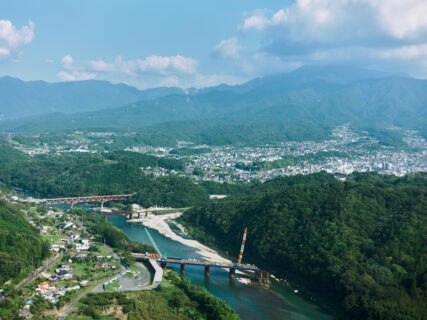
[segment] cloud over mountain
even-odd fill
[[[384,68],[394,66],[411,71],[427,65],[427,52],[425,48],[427,41],[427,2],[423,0],[410,0],[406,1],[392,0],[298,0],[291,4],[276,11],[260,9],[245,18],[237,28],[247,36],[255,32],[260,38],[260,52],[290,61],[297,61],[305,63],[333,62],[342,61],[365,65],[375,65]],[[403,63],[396,66],[396,61]]]

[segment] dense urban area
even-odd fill
[[[182,141],[177,143],[177,147],[162,147],[126,145],[121,145],[124,150],[180,160],[185,166],[185,170],[179,170],[148,166],[142,168],[144,172],[159,176],[174,174],[184,174],[196,180],[207,180],[219,182],[249,182],[255,180],[264,181],[283,175],[309,174],[324,171],[332,173],[348,174],[352,172],[368,172],[373,171],[401,176],[411,172],[422,172],[427,171],[427,141],[415,131],[404,130],[402,141],[398,144],[394,143],[388,145],[369,135],[353,131],[347,126],[335,128],[331,139],[319,141],[289,141],[274,145],[246,146],[229,145],[221,146],[195,145],[189,142]],[[36,144],[31,140],[18,138],[17,148],[31,155],[52,153],[79,152],[89,153],[108,152],[112,145],[114,150],[119,147],[112,138],[120,134],[111,132],[91,132],[85,133],[77,131],[65,136],[62,143],[41,140]],[[25,145],[29,141],[33,143]]]

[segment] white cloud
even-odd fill
[[[96,60],[93,60],[89,62],[90,66],[91,69],[97,71],[104,72],[113,71],[116,69],[114,65],[115,64],[111,64],[107,63],[100,59]]]
[[[291,63],[331,63],[342,62],[381,67],[385,69],[395,63],[394,69],[398,70],[399,64],[403,72],[425,67],[427,59],[427,0],[298,0],[276,11],[259,9],[245,19],[237,28],[245,32],[246,38],[252,30],[260,37],[260,46],[253,51],[266,57],[271,56],[270,62],[277,58],[278,66],[285,61]],[[256,69],[251,64],[251,58],[238,62],[242,65],[247,64],[248,69]],[[267,67],[275,63],[268,63]]]
[[[287,10],[281,9],[275,13],[269,18],[265,16],[265,11],[260,11],[256,14],[245,19],[242,26],[240,28],[246,31],[251,29],[255,29],[259,31],[267,27],[281,24],[286,22],[288,18],[287,14]]]
[[[244,20],[243,27],[244,30],[254,29],[258,30],[262,30],[267,26],[271,24],[271,21],[263,15],[254,15]]]
[[[149,72],[161,74],[172,74],[177,72],[187,74],[193,74],[196,72],[198,64],[196,60],[179,55],[168,57],[152,55],[144,59],[140,59],[136,60],[138,67],[141,72]]]
[[[197,72],[198,62],[191,58],[179,55],[173,56],[162,56],[152,55],[142,59],[126,60],[119,56],[112,62],[107,62],[101,59],[92,60],[87,63],[83,63],[87,69],[100,72],[108,72],[125,74],[131,76],[137,76],[138,74],[151,73],[161,75],[188,74],[193,74]]]
[[[68,81],[85,80],[97,78],[102,79],[116,79],[114,81],[138,83],[144,84],[148,81],[163,86],[181,86],[191,80],[188,77],[194,77],[197,73],[197,69],[198,65],[197,61],[189,57],[185,57],[180,55],[170,56],[161,56],[153,55],[140,59],[127,60],[119,56],[112,61],[107,61],[100,58],[86,61],[77,61],[69,54],[62,58],[62,69],[56,76],[63,81]]]
[[[63,68],[68,69],[73,69],[73,58],[69,54],[65,56],[64,56],[61,61],[62,61],[63,67]]]
[[[218,44],[214,47],[214,52],[219,55],[223,57],[238,58],[239,58],[239,54],[242,48],[237,38],[228,38],[230,39],[223,40]]]
[[[57,75],[57,77],[63,81],[69,82],[70,81],[75,81],[90,80],[95,78],[97,74],[95,73],[90,73],[78,71],[73,71],[69,72],[65,71],[60,71]]]
[[[11,53],[9,48],[4,47],[0,47],[0,59],[4,59],[9,57]]]
[[[21,54],[18,47],[31,43],[35,36],[34,31],[34,22],[30,21],[28,22],[28,26],[24,26],[20,29],[18,29],[13,25],[11,21],[7,20],[0,20],[0,59],[6,59],[13,58]]]
[[[29,44],[33,40],[34,36],[34,22],[29,21],[28,26],[24,26],[19,30],[15,27],[13,25],[10,20],[0,20],[0,41],[5,42],[9,48],[15,48],[23,44]]]
[[[45,58],[45,63],[49,63],[50,64],[56,62],[52,59],[47,58],[46,60]]]
[[[379,50],[375,52],[379,57],[387,59],[413,60],[418,59],[425,59],[427,62],[427,42],[426,44],[414,45],[400,46],[402,47],[395,48],[388,50]]]
[[[399,39],[409,38],[411,39],[419,37],[427,32],[427,1],[423,0],[370,0],[369,2],[372,8],[376,9],[376,14],[384,31],[393,37]]]
[[[335,41],[345,40],[349,38],[360,39],[381,36],[399,40],[406,39],[419,39],[427,34],[427,1],[422,0],[303,0],[299,0],[284,9],[279,10],[273,14],[258,10],[255,14],[245,19],[241,28],[246,31],[253,29],[260,31],[279,26],[289,40],[305,42],[316,41],[321,42],[331,38]]]

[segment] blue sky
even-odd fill
[[[202,87],[224,83],[234,84],[259,76],[289,71],[306,64],[346,63],[385,71],[400,72],[423,78],[427,77],[427,0],[332,0],[260,1],[129,1],[95,0],[51,1],[15,0],[0,2],[0,76],[9,75],[26,80],[67,81],[91,79],[102,79],[114,82],[122,82],[142,88],[158,86]]]

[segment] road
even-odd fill
[[[119,275],[114,275],[83,294],[70,303],[59,316],[59,320],[65,320],[75,305],[77,303],[86,296],[90,293],[99,293],[104,292],[103,284],[119,276],[121,286],[119,291],[127,291],[146,290],[150,290],[156,288],[158,284],[149,285],[151,279],[151,275],[148,269],[141,263],[137,263],[138,271],[142,272],[138,277],[134,278],[129,278],[124,274],[128,271],[122,265],[122,270]]]
[[[121,267],[121,271],[119,275],[116,274],[109,278],[105,280],[90,290],[84,293],[77,298],[68,305],[61,314],[58,315],[60,320],[65,320],[68,315],[76,304],[90,293],[97,293],[104,292],[103,284],[119,276],[120,282],[123,286],[120,291],[129,290],[142,290],[153,289],[156,287],[149,286],[151,276],[147,268],[142,264],[137,263],[138,270],[142,273],[136,278],[129,278],[125,276],[127,271],[126,267],[122,264],[119,257],[110,246],[104,244],[112,254],[114,259],[120,262]],[[81,227],[83,226],[82,222],[78,218],[78,223]]]
[[[82,298],[86,297],[89,293],[95,293],[104,292],[103,284],[106,282],[119,276],[119,277],[123,276],[126,272],[126,268],[121,263],[119,258],[112,248],[107,245],[105,245],[112,254],[114,258],[115,259],[119,261],[121,266],[121,271],[119,275],[116,274],[111,277],[110,278],[105,280],[90,290],[84,293],[78,297],[67,306],[62,313],[58,315],[60,320],[65,320],[65,319],[73,308],[77,302],[79,302]]]
[[[52,264],[56,262],[58,259],[62,258],[63,254],[62,252],[54,257],[45,262],[42,267],[40,267],[36,270],[26,279],[15,287],[16,290],[19,290],[27,284],[34,280]]]
[[[150,283],[151,279],[151,275],[148,269],[141,263],[136,263],[136,267],[138,268],[138,272],[139,272],[138,276],[134,278],[129,277],[124,274],[119,278],[120,280],[120,287],[119,291],[129,291],[142,290],[146,288]]]

